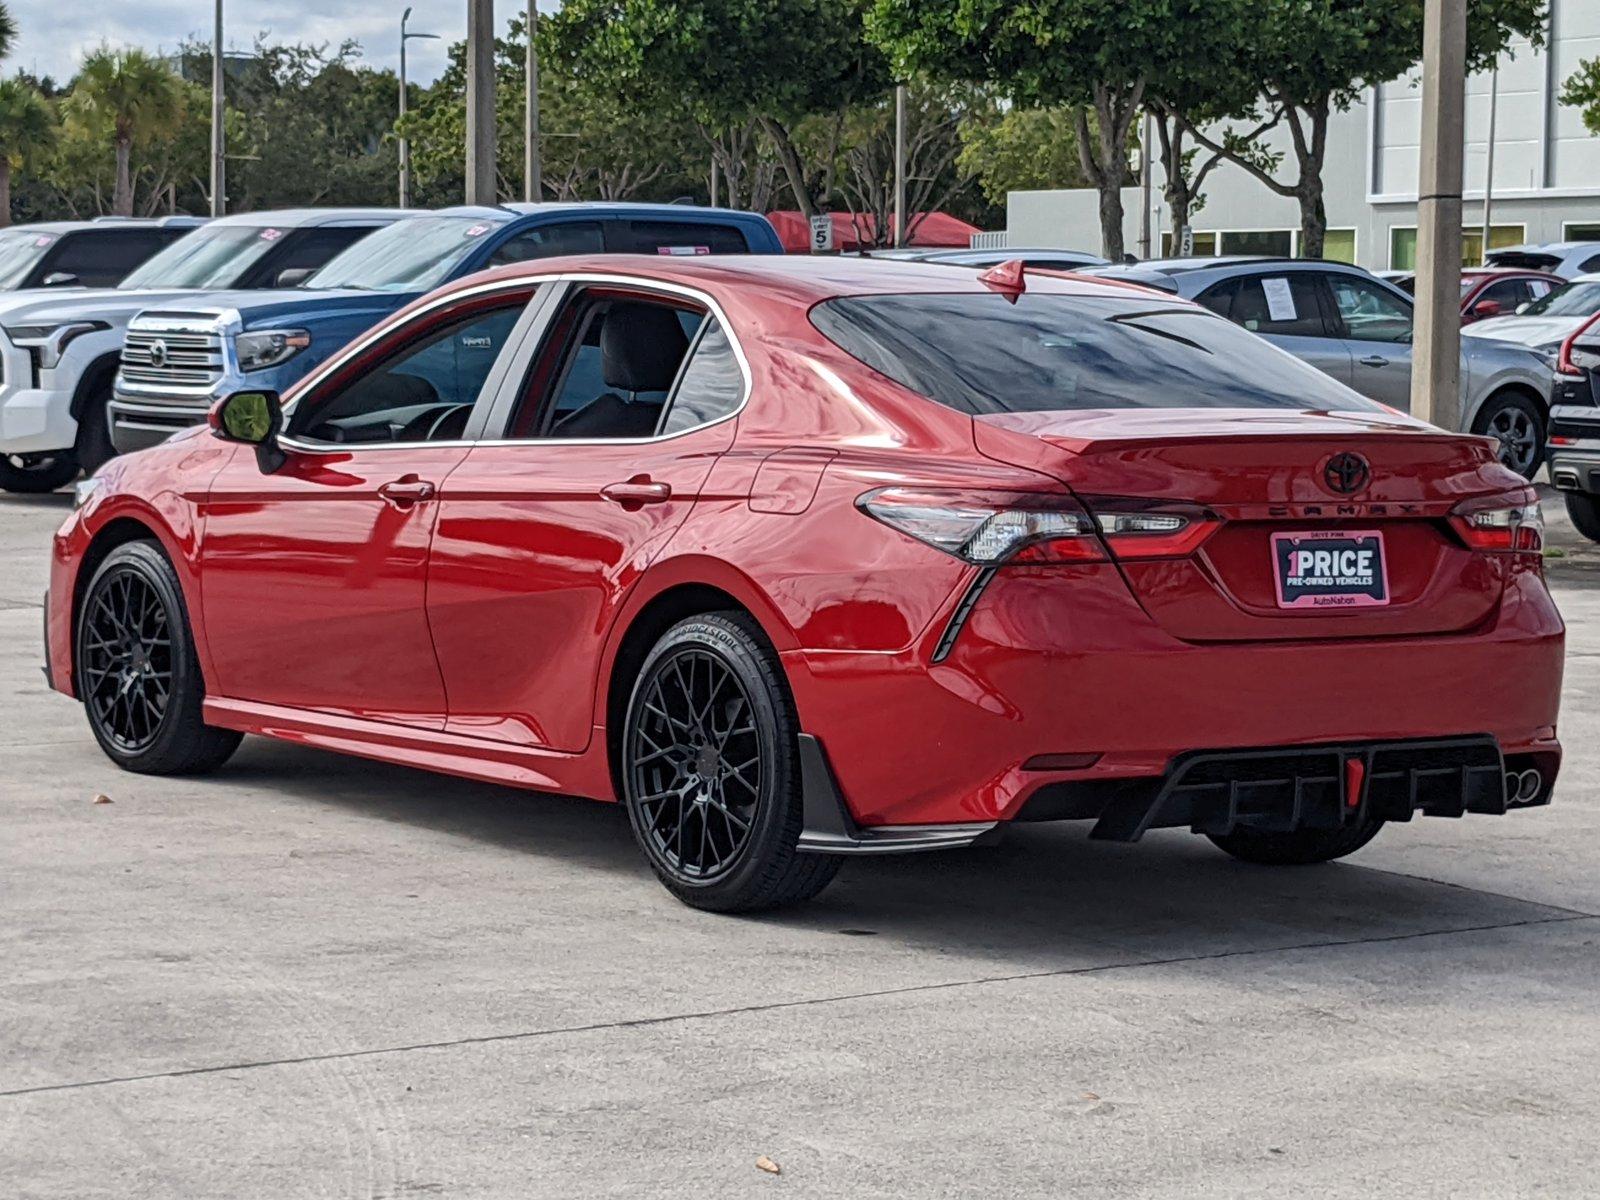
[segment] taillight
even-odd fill
[[[979,565],[1101,562],[1106,557],[1089,514],[1069,495],[1049,493],[1010,493],[890,487],[865,494],[857,502],[862,511],[898,531],[952,555]]]
[[[1540,554],[1543,547],[1544,523],[1540,504],[1531,491],[1513,500],[1508,497],[1482,498],[1465,502],[1451,514],[1451,522],[1470,549],[1487,552]]]
[[[1181,557],[1193,552],[1221,524],[1214,516],[1200,509],[1118,498],[1090,498],[1081,503],[1067,494],[978,492],[891,487],[868,493],[857,502],[863,511],[902,533],[970,562],[990,566],[1002,564],[1028,565],[1097,562],[1112,557],[1127,559]]]
[[[1600,313],[1597,313],[1570,334],[1561,342],[1555,368],[1556,375],[1582,379],[1584,375],[1584,370],[1575,364],[1572,356],[1575,343],[1583,335],[1600,324]]]

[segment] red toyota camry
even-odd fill
[[[56,537],[46,639],[51,684],[82,701],[96,739],[120,767],[154,773],[212,770],[251,732],[515,786],[623,802],[645,855],[668,889],[692,905],[735,912],[800,901],[824,888],[843,856],[964,846],[1019,821],[1081,819],[1095,837],[1134,841],[1150,828],[1186,826],[1251,863],[1311,863],[1349,855],[1389,822],[1546,804],[1555,778],[1564,628],[1541,575],[1541,519],[1533,492],[1478,438],[1452,435],[1377,405],[1201,307],[1131,286],[999,267],[990,273],[873,260],[595,258],[551,260],[478,276],[422,299],[319,367],[288,397],[241,391],[218,403],[210,425],[109,464]]]

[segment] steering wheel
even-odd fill
[[[397,433],[393,440],[403,442],[422,441],[426,442],[450,440],[460,436],[464,429],[472,406],[467,404],[453,404],[425,411],[412,418]]]

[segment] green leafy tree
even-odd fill
[[[1228,78],[1247,82],[1260,97],[1246,117],[1255,129],[1216,136],[1201,128],[1217,114],[1177,101],[1191,118],[1184,126],[1197,143],[1238,163],[1275,193],[1296,198],[1300,211],[1302,255],[1321,257],[1327,225],[1323,178],[1329,121],[1334,113],[1347,109],[1364,88],[1400,78],[1421,59],[1424,0],[1257,0],[1247,9],[1248,32],[1240,38]],[[1548,9],[1544,0],[1470,0],[1468,7],[1468,70],[1486,69],[1518,35],[1541,46]],[[1258,138],[1281,123],[1290,135],[1290,154],[1266,150]],[[1294,160],[1294,178],[1278,177],[1288,157]]]
[[[868,32],[890,55],[899,73],[924,72],[937,79],[987,83],[1023,106],[1063,107],[1069,112],[1081,173],[1098,192],[1103,254],[1117,260],[1124,255],[1122,188],[1129,182],[1128,151],[1131,129],[1147,98],[1183,62],[1215,57],[1239,0],[1020,0],[874,0],[868,19]]]
[[[989,122],[970,122],[962,128],[959,166],[976,178],[984,195],[996,205],[1004,205],[1010,191],[1088,187],[1088,178],[1082,170],[1078,152],[1075,113],[1065,107],[1027,108],[1012,107],[997,119]]]
[[[821,210],[834,194],[845,122],[852,107],[877,100],[890,85],[886,59],[862,37],[865,0],[569,0],[550,19],[549,59],[595,92],[628,98],[630,110],[637,105],[694,122],[726,173],[738,164],[722,161],[722,136],[755,122],[766,138],[800,210],[809,216]],[[819,114],[827,119],[821,135],[802,143],[795,130],[800,123]]]
[[[17,31],[17,27],[14,19],[11,15],[8,6],[0,2],[0,58],[8,57],[14,47]]]
[[[1580,62],[1577,70],[1565,80],[1559,99],[1561,103],[1579,109],[1586,128],[1593,134],[1600,135],[1600,57]]]
[[[182,89],[178,76],[161,60],[139,49],[112,50],[105,47],[88,55],[64,105],[68,126],[113,147],[115,172],[111,206],[112,214],[128,216],[133,214],[134,196],[131,163],[134,148],[171,134],[180,125],[183,114]]]
[[[27,80],[13,78],[0,81],[0,227],[11,222],[11,187],[13,170],[32,166],[40,161],[55,145],[57,133],[56,115],[50,103]]]

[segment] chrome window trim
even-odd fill
[[[611,284],[659,291],[696,301],[720,322],[727,335],[743,378],[743,393],[737,406],[726,414],[673,434],[626,438],[491,438],[351,444],[306,442],[280,435],[279,445],[307,454],[345,454],[369,451],[404,450],[426,447],[632,445],[663,444],[737,418],[749,404],[753,388],[753,377],[744,348],[720,304],[709,293],[681,284],[646,277],[604,272],[569,272],[499,280],[445,295],[407,319],[414,320],[465,297],[531,288],[536,290],[556,284]],[[306,378],[294,399],[284,406],[285,427],[298,405],[331,375],[383,336],[375,330],[330,358]],[[502,355],[518,353],[527,337],[537,332],[529,365],[537,354],[552,313],[545,313],[544,306],[530,304],[532,328],[523,332],[514,351],[509,343]],[[493,408],[508,380],[502,379],[487,402]],[[565,303],[573,289],[550,290],[558,303]]]

